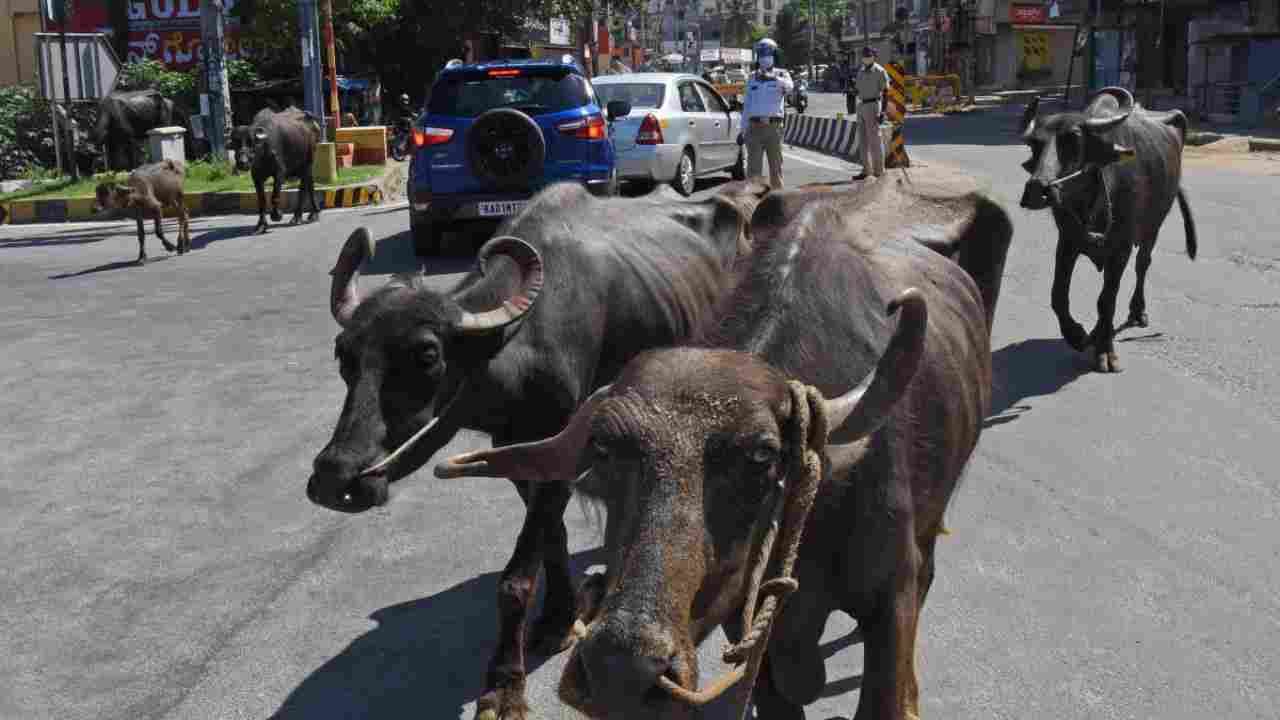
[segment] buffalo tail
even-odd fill
[[[1184,224],[1186,240],[1186,250],[1189,258],[1193,260],[1196,258],[1198,246],[1195,225],[1189,204],[1186,197],[1185,190],[1180,187],[1177,194],[1177,198]]]

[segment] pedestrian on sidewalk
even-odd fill
[[[861,173],[853,177],[854,181],[864,179],[870,174],[878,178],[884,174],[884,149],[879,126],[884,121],[884,109],[887,104],[887,93],[890,83],[887,71],[875,61],[875,53],[869,46],[862,49],[862,66],[853,82],[857,98],[857,128],[860,133],[860,157],[863,168]]]
[[[793,82],[788,78],[773,71],[778,49],[776,42],[769,38],[765,38],[756,43],[755,50],[758,68],[748,80],[743,114],[746,123],[745,142],[747,153],[747,173],[749,177],[762,177],[762,155],[768,154],[771,187],[778,190],[783,186],[781,141],[785,110],[785,98],[793,89]]]

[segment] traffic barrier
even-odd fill
[[[848,119],[792,114],[786,116],[783,139],[784,143],[846,157],[853,157],[858,149],[855,144],[856,128],[856,121]]]
[[[906,115],[905,70],[901,64],[893,61],[885,67],[890,79],[890,85],[885,113],[892,125],[893,129],[885,160],[885,168],[901,168],[910,167],[910,161],[905,149],[905,140],[903,136],[902,129]]]
[[[128,217],[114,213],[93,213],[94,198],[66,198],[43,200],[14,200],[0,204],[0,224],[44,223],[95,220],[120,220]],[[254,192],[189,193],[183,198],[191,216],[248,213],[257,213],[257,198]],[[375,184],[359,186],[351,186],[317,191],[317,202],[322,209],[356,207],[382,203],[383,196],[381,188]],[[298,189],[282,190],[280,205],[282,212],[290,212],[297,204]],[[176,217],[176,211],[167,208],[164,217]]]

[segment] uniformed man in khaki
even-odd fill
[[[785,108],[785,97],[793,90],[793,82],[786,77],[773,72],[778,46],[772,39],[764,38],[756,44],[755,51],[759,69],[748,78],[743,113],[747,154],[747,176],[759,178],[762,174],[762,156],[767,153],[770,173],[770,184],[773,189],[779,189],[783,186],[781,145]]]
[[[880,133],[880,125],[883,120],[890,80],[884,68],[875,61],[874,51],[869,47],[864,47],[862,53],[862,66],[854,81],[856,95],[858,132],[860,136],[860,154],[863,170],[852,179],[859,180],[864,179],[870,174],[878,178],[884,174],[884,148]]]

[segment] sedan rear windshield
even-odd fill
[[[597,83],[594,88],[603,105],[615,100],[628,101],[633,108],[657,108],[662,106],[664,95],[665,85],[660,83]]]
[[[588,105],[592,100],[590,87],[580,75],[561,70],[519,70],[519,74],[497,76],[484,72],[456,73],[440,79],[432,89],[427,108],[429,114],[471,118],[495,108],[514,108],[532,115],[548,114]]]

